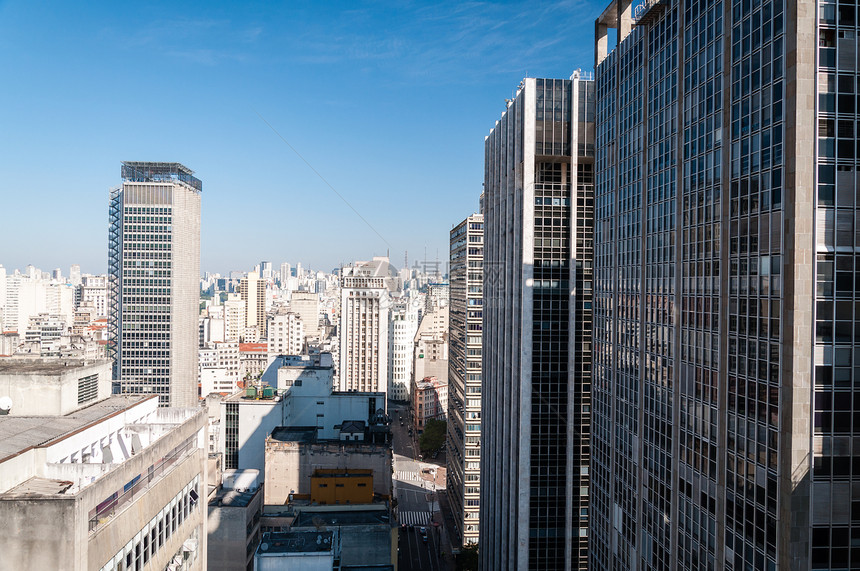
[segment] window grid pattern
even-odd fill
[[[678,478],[677,551],[680,565],[691,570],[717,569],[718,465],[719,371],[720,331],[719,315],[720,303],[721,210],[723,73],[723,2],[684,3],[683,68],[683,159],[680,232],[681,258],[681,329],[679,369]]]
[[[728,347],[725,565],[726,569],[775,568],[777,557],[777,505],[779,474],[777,459],[780,438],[779,407],[781,387],[779,342],[780,338],[782,242],[780,232],[782,226],[784,57],[783,18],[784,6],[781,0],[763,2],[752,10],[740,0],[731,1],[731,20],[726,27],[726,41],[731,41],[731,110],[731,153],[729,235]]]
[[[642,415],[641,436],[643,443],[639,485],[643,488],[641,495],[641,569],[668,569],[677,563],[671,551],[672,522],[672,502],[675,495],[674,478],[676,470],[673,456],[674,372],[675,366],[674,343],[675,335],[674,318],[676,307],[675,282],[676,271],[675,260],[677,195],[676,191],[678,119],[678,33],[677,10],[669,9],[648,28],[647,97],[644,103],[647,107],[645,163],[647,167],[645,200],[642,206],[644,241],[643,269],[642,358]]]
[[[857,66],[857,5],[849,2],[820,2],[819,6],[818,67],[818,172],[816,222],[816,318],[813,409],[813,496],[811,569],[860,568],[860,457],[853,443],[860,431],[860,394],[857,388],[860,377],[860,257],[860,190],[856,179],[860,147],[857,111],[860,107]]]

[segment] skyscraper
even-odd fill
[[[588,495],[589,467],[591,289],[593,182],[593,82],[584,80],[577,71],[571,80],[526,78],[485,142],[483,359],[480,566],[485,571],[505,569],[584,569],[587,564]]]
[[[370,261],[355,262],[353,266],[343,268],[341,283],[341,311],[338,332],[340,339],[339,391],[357,391],[388,392],[388,357],[390,292],[396,288],[397,279],[387,257],[375,257]]]
[[[597,22],[597,110],[591,562],[595,570],[720,569],[844,569],[860,567],[860,485],[856,439],[858,364],[856,317],[857,205],[855,124],[856,102],[856,5],[768,0],[757,2],[703,0],[699,2],[648,2],[632,15],[630,2],[612,2]],[[607,28],[617,28],[618,45],[608,53]]]
[[[197,376],[201,198],[202,182],[193,176],[193,171],[178,163],[144,162],[122,162],[122,185],[110,192],[109,275],[111,294],[110,326],[112,333],[115,376],[123,393],[156,393],[161,406],[188,407],[197,405]]]
[[[457,525],[462,546],[478,543],[480,490],[481,418],[481,379],[483,272],[483,245],[484,229],[483,214],[473,214],[454,227],[450,233],[449,307],[448,402],[447,494]]]

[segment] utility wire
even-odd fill
[[[292,150],[335,194],[385,243],[391,249],[390,243],[371,225],[369,221],[362,216],[346,199],[343,195],[336,190],[299,152],[296,148],[292,145],[258,112],[254,110],[255,114]]]

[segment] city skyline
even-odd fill
[[[121,160],[176,161],[191,165],[208,184],[201,231],[202,271],[223,272],[253,266],[253,258],[296,261],[328,271],[343,263],[387,254],[399,268],[405,250],[414,259],[446,259],[450,224],[477,208],[484,137],[518,81],[528,74],[567,78],[577,67],[591,68],[590,15],[598,10],[597,3],[410,5],[404,6],[335,4],[324,11],[309,5],[278,8],[253,6],[239,14],[229,6],[109,7],[97,5],[39,11],[37,32],[35,8],[17,1],[0,4],[0,66],[15,79],[0,96],[4,128],[2,193],[7,202],[0,239],[17,247],[0,249],[0,262],[7,267],[64,267],[77,262],[84,273],[105,273],[107,262],[103,247],[107,234],[104,189],[116,185],[115,172]],[[168,89],[125,89],[126,81],[142,76],[165,78]],[[320,221],[351,233],[350,244],[339,243],[340,232],[321,232]],[[287,232],[270,215],[280,211],[290,222]],[[167,124],[183,135],[168,140],[160,135]],[[369,224],[354,213],[313,170],[323,177]],[[291,150],[278,135],[295,148],[312,168]],[[27,231],[38,220],[43,232]],[[121,137],[124,131],[135,128],[135,137]]]

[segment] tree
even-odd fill
[[[447,426],[445,421],[435,420],[428,420],[426,424],[423,432],[419,439],[419,446],[423,454],[431,454],[439,450],[444,443],[446,438],[446,430]]]
[[[456,557],[456,569],[459,571],[477,571],[478,567],[478,545],[468,545],[463,547],[459,554]]]

